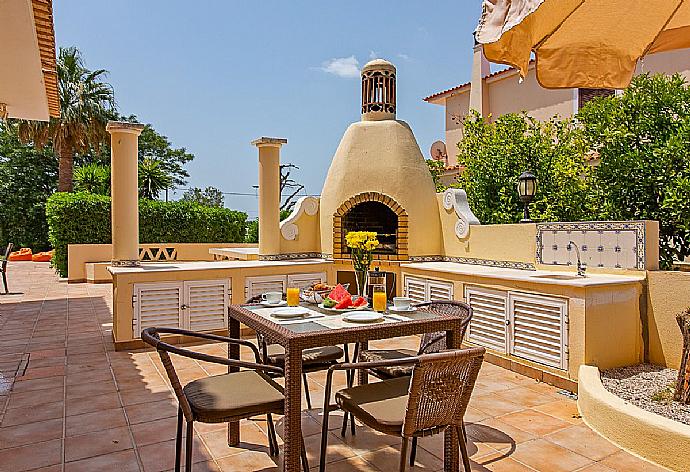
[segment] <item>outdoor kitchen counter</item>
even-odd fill
[[[590,287],[639,283],[645,280],[645,271],[637,273],[615,274],[587,273],[585,277],[577,277],[574,267],[568,271],[526,270],[457,263],[453,262],[421,262],[419,263],[401,264],[402,270],[411,269],[449,274],[524,282],[532,284],[545,284],[585,288]]]
[[[317,265],[327,263],[325,259],[302,259],[298,260],[265,261],[257,260],[217,261],[181,262],[142,262],[139,266],[131,267],[109,266],[108,271],[114,275],[141,273],[190,271],[236,269],[249,269],[269,267],[287,267]]]

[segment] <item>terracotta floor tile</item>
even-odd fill
[[[139,472],[140,469],[133,449],[130,449],[122,451],[65,463],[64,472],[83,472],[106,471],[129,472]]]
[[[473,424],[466,424],[467,434],[471,439],[489,446],[499,451],[502,451],[514,448],[518,444],[535,439],[537,437],[533,434],[512,426],[497,419],[488,419],[481,423]]]
[[[64,377],[48,377],[50,378],[45,378],[29,380],[17,380],[13,387],[13,393],[20,393],[29,391],[44,390],[49,390],[53,392],[63,388],[64,382]]]
[[[171,402],[176,401],[174,395],[168,386],[166,385],[148,389],[138,385],[137,388],[124,390],[119,391],[122,402],[125,406],[166,400]]]
[[[573,424],[582,424],[581,417],[577,408],[577,402],[569,399],[565,399],[563,400],[558,400],[533,407],[536,410],[550,415]]]
[[[216,459],[243,452],[248,449],[253,450],[259,450],[266,453],[268,452],[268,441],[266,433],[251,421],[243,421],[240,425],[240,431],[241,441],[239,445],[232,447],[227,444],[227,429],[217,430],[201,435],[202,440],[212,457]]]
[[[56,439],[62,437],[63,421],[61,418],[44,421],[5,427],[0,428],[0,449],[14,447]]]
[[[552,433],[572,425],[559,419],[532,409],[527,409],[498,417],[503,422],[509,424],[515,427],[539,436]]]
[[[619,451],[619,448],[586,426],[573,426],[556,432],[543,438],[593,460],[598,461]]]
[[[512,402],[522,405],[526,408],[552,402],[554,399],[552,396],[537,392],[527,387],[519,387],[508,390],[496,392],[496,395]]]
[[[8,409],[5,414],[2,420],[1,426],[4,427],[15,425],[37,422],[63,417],[64,409],[63,402],[48,403],[26,407]]]
[[[175,441],[173,440],[144,446],[138,449],[143,465],[144,472],[158,472],[170,470],[174,467],[175,459]],[[204,462],[212,459],[199,439],[195,438],[193,442],[193,463]],[[185,444],[183,441],[182,448],[182,464],[184,464],[185,458]]]
[[[261,452],[253,451],[244,451],[244,452],[223,458],[216,461],[222,472],[244,472],[251,471],[274,472],[278,472],[278,468],[276,464],[268,455]]]
[[[581,468],[592,463],[592,461],[567,449],[563,448],[543,439],[537,439],[517,445],[515,452],[511,456],[511,458],[540,471],[557,472],[571,472]]]
[[[619,472],[659,472],[667,470],[624,451],[619,452],[609,456],[600,462],[603,464]]]
[[[137,447],[167,441],[176,438],[177,417],[171,417],[152,421],[131,425],[131,430]]]
[[[2,471],[13,472],[19,472],[36,469],[49,466],[60,463],[62,458],[62,441],[59,439],[31,445],[8,449],[0,449],[0,463],[3,467]]]
[[[355,452],[344,443],[343,442],[340,437],[332,432],[328,433],[327,463],[335,462],[355,456]],[[305,442],[308,460],[310,464],[318,465],[319,459],[321,436],[319,435],[314,435],[309,437],[305,438]],[[281,457],[283,453],[282,446],[281,447]]]
[[[76,436],[81,434],[119,427],[127,426],[125,415],[121,408],[104,410],[76,415],[66,417],[65,436]]]
[[[489,394],[487,395],[473,395],[469,403],[470,407],[480,410],[491,416],[500,416],[521,410],[526,407],[523,405],[498,396],[494,394]]]
[[[600,462],[596,463],[592,464],[581,469],[577,471],[580,472],[615,472],[615,469],[613,469],[607,466]]]
[[[67,416],[75,415],[116,408],[120,408],[120,401],[117,393],[109,393],[107,394],[97,395],[90,397],[88,401],[84,401],[81,399],[68,399],[67,403],[66,412]]]
[[[487,471],[496,472],[534,472],[534,469],[513,459],[504,453],[494,453],[475,460],[473,459],[471,463],[472,471],[483,472]]]
[[[129,430],[125,427],[120,427],[96,432],[88,433],[83,435],[68,437],[65,440],[65,460],[68,462],[124,450],[132,448],[132,443]]]
[[[366,453],[361,455],[363,459],[377,468],[383,471],[393,471],[398,469],[400,458],[400,443],[399,445],[386,447],[375,451]],[[434,471],[443,467],[443,460],[429,453],[424,448],[418,449],[414,469],[416,471]],[[409,454],[405,459],[409,462]]]
[[[79,398],[89,398],[93,396],[98,395],[113,393],[117,391],[115,384],[111,381],[99,381],[101,382],[90,383],[86,383],[71,385],[67,385],[66,395],[68,401]]]
[[[174,401],[166,400],[144,403],[125,406],[125,410],[130,424],[137,424],[170,417],[177,417],[178,407]]]
[[[418,443],[418,447],[422,447],[427,451],[440,459],[443,459],[444,453],[444,436],[442,433],[427,437],[419,438]],[[473,460],[477,460],[477,459],[487,455],[496,453],[495,449],[482,442],[475,440],[470,436],[468,439],[467,447],[469,456]],[[394,437],[399,442],[400,440]]]

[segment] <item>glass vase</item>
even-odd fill
[[[355,274],[357,287],[357,295],[362,296],[366,296],[366,290],[368,274],[368,270],[355,270]]]

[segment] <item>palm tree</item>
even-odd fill
[[[161,192],[172,185],[173,179],[165,170],[161,165],[161,161],[149,157],[145,157],[139,164],[138,172],[139,186],[139,197],[153,200],[157,198]]]
[[[111,170],[110,166],[94,163],[89,163],[76,168],[73,178],[75,191],[81,191],[103,195],[110,195],[111,187]]]
[[[112,85],[102,81],[108,71],[101,69],[90,71],[85,66],[80,52],[76,47],[60,48],[57,66],[60,103],[60,118],[51,118],[49,122],[27,121],[20,121],[18,128],[19,137],[24,142],[33,142],[39,149],[51,141],[55,153],[59,158],[58,191],[67,192],[72,190],[74,157],[76,153],[88,152],[91,148],[98,152],[100,145],[107,140],[108,134],[105,129],[108,120],[114,117],[115,102]]]

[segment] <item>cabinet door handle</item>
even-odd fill
[[[505,320],[505,325],[508,326],[510,325],[510,320]]]
[[[183,310],[187,309],[188,307],[189,309],[188,305],[184,304],[182,304],[180,308]]]

